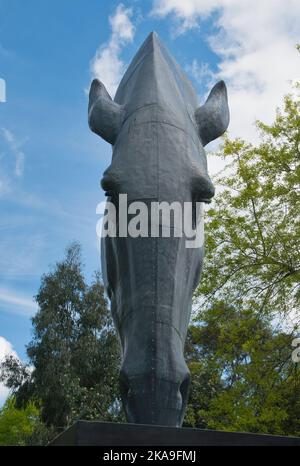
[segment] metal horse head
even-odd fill
[[[127,194],[129,202],[139,200],[149,204],[153,201],[186,203],[207,202],[214,196],[214,188],[207,172],[207,164],[204,146],[221,135],[227,128],[229,121],[226,86],[222,81],[215,85],[204,105],[199,107],[196,94],[191,84],[179,66],[161,43],[156,33],[151,33],[143,44],[126,71],[113,101],[100,80],[94,80],[91,86],[89,105],[89,127],[113,146],[112,163],[105,172],[101,183],[109,198],[117,204],[118,194]],[[190,374],[183,355],[184,346],[191,310],[192,296],[200,278],[204,252],[203,244],[196,248],[186,248],[186,237],[105,237],[102,246],[102,269],[111,303],[112,313],[122,346],[122,365],[120,373],[120,384],[123,402],[128,422],[177,426],[182,424],[188,397]]]

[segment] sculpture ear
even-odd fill
[[[114,102],[111,98],[105,87],[98,79],[94,79],[91,85],[89,96],[88,117],[88,121],[90,129],[112,145],[115,143],[121,126],[123,113],[122,106]]]
[[[198,128],[198,133],[203,145],[204,146],[224,133],[229,125],[229,110],[228,106],[226,85],[225,85],[224,81],[220,81],[212,89],[204,105],[196,109],[195,113],[195,117]]]

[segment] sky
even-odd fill
[[[0,360],[7,354],[13,354],[26,362],[26,346],[31,338],[31,318],[37,309],[34,297],[38,290],[41,275],[63,257],[66,246],[74,239],[82,243],[86,277],[90,281],[94,271],[100,267],[98,242],[96,234],[96,205],[105,199],[99,185],[102,173],[110,165],[111,147],[89,130],[87,122],[87,95],[91,79],[96,76],[103,82],[113,97],[119,82],[134,55],[149,33],[155,30],[192,82],[198,94],[200,103],[204,103],[210,89],[219,79],[224,79],[227,85],[231,120],[228,132],[231,137],[241,137],[255,143],[258,136],[253,122],[257,119],[270,123],[284,95],[291,91],[293,83],[300,78],[299,55],[294,46],[300,42],[300,2],[296,0],[137,0],[126,1],[90,0],[0,0]],[[209,170],[212,175],[221,168],[219,159],[208,153]],[[0,384],[0,405],[7,395],[7,390]],[[209,153],[217,147],[213,142],[207,148]]]

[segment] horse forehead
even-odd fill
[[[120,83],[114,101],[124,106],[125,104],[128,114],[139,108],[152,104],[156,104],[167,112],[171,110],[175,117],[181,119],[184,114],[186,118],[188,113],[190,117],[194,118],[193,114],[198,105],[197,95],[191,83],[181,68],[164,46],[159,39],[156,33],[151,33],[141,47],[133,59]]]

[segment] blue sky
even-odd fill
[[[110,1],[94,0],[0,0],[0,77],[6,81],[6,102],[0,103],[0,358],[7,352],[15,351],[22,360],[26,359],[25,345],[30,341],[31,324],[30,319],[36,309],[33,297],[38,290],[41,274],[62,257],[66,246],[71,240],[78,240],[82,244],[86,275],[89,279],[100,264],[96,233],[96,206],[104,197],[99,186],[101,175],[110,162],[111,152],[110,146],[88,130],[87,122],[87,91],[92,77],[97,76],[113,94],[119,80],[131,59],[150,31],[156,30],[164,43],[189,76],[202,100],[212,85],[219,79],[225,79],[228,86],[231,115],[230,135],[243,137],[255,142],[256,134],[252,123],[256,117],[270,122],[283,95],[291,89],[291,82],[299,78],[299,59],[294,46],[299,41],[300,7],[298,1],[202,0]],[[212,172],[220,168],[212,156],[208,161]],[[0,401],[6,393],[0,386]]]

